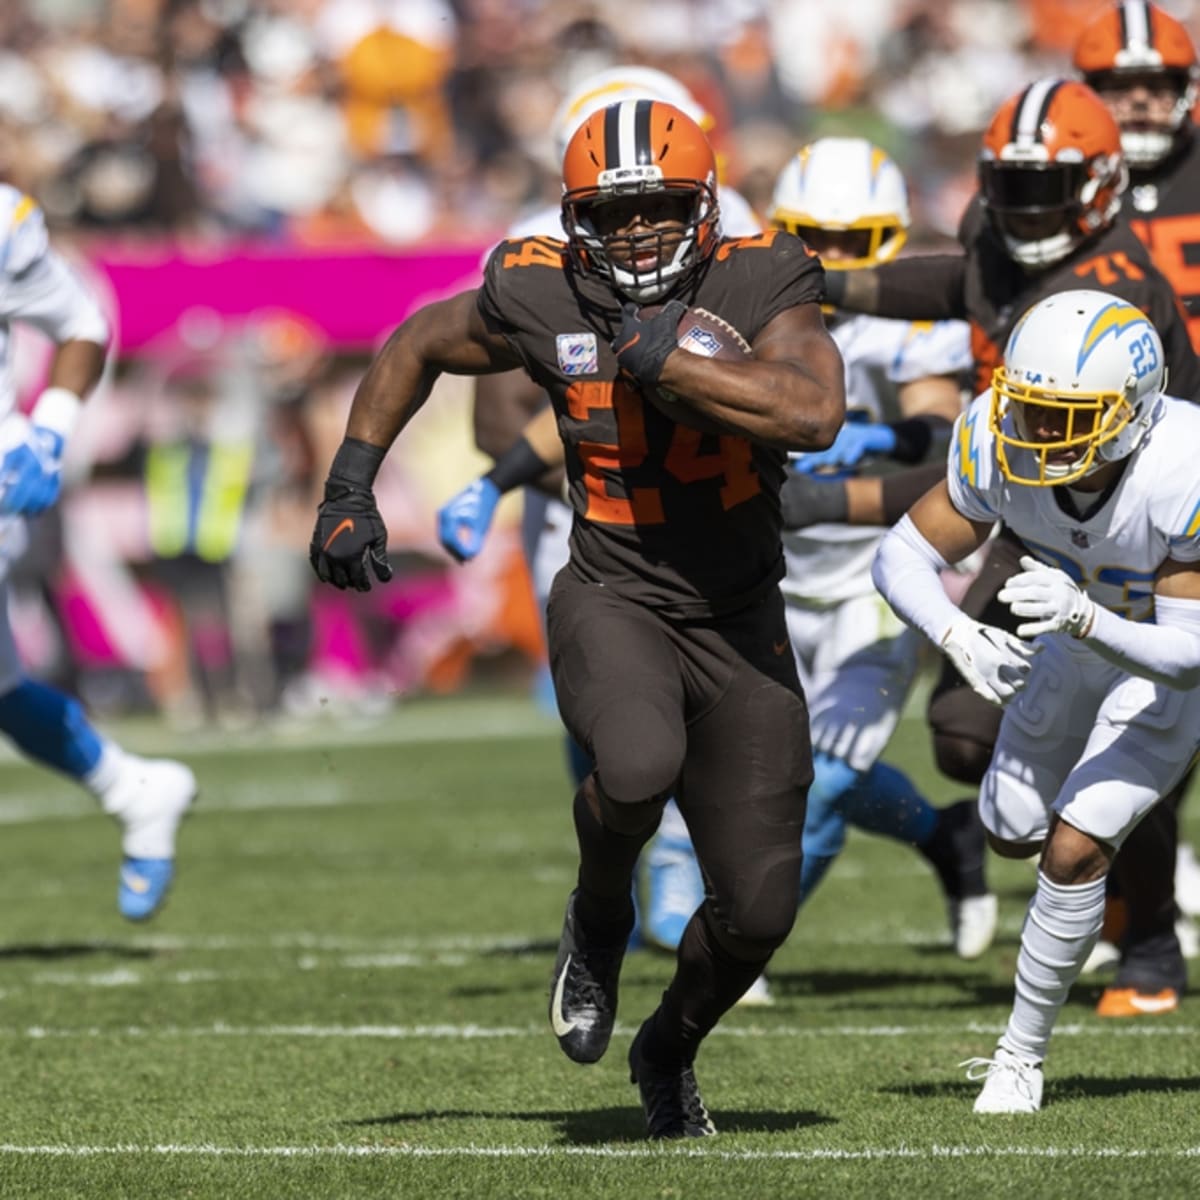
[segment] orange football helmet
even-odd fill
[[[1167,121],[1155,121],[1143,112],[1132,111],[1120,117],[1122,147],[1127,163],[1136,169],[1155,166],[1173,150],[1180,133],[1189,122],[1200,84],[1200,66],[1192,39],[1182,23],[1148,0],[1121,0],[1087,24],[1076,45],[1073,58],[1074,66],[1097,93],[1120,95],[1138,84],[1175,95]]]
[[[1045,267],[1062,259],[1088,238],[1110,225],[1119,210],[1128,175],[1122,157],[1120,131],[1104,103],[1085,83],[1046,77],[1031,84],[1002,104],[987,128],[978,162],[981,198],[989,217],[1013,259],[1027,268]]]
[[[563,223],[572,260],[580,271],[604,278],[619,293],[640,304],[659,300],[693,278],[716,248],[718,237],[717,167],[713,150],[699,125],[678,108],[658,100],[629,99],[602,108],[584,121],[569,140],[563,163]]]

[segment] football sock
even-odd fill
[[[938,824],[938,811],[918,792],[910,779],[902,771],[878,761],[848,789],[841,801],[842,810],[848,822],[856,827],[922,847],[933,835]]]
[[[685,842],[690,843],[690,836],[687,826],[675,800],[671,799],[666,803],[658,828],[658,836],[679,843]]]
[[[635,865],[642,847],[652,834],[657,823],[659,804],[647,804],[645,832],[618,833],[606,827],[596,816],[586,794],[586,786],[580,786],[574,801],[574,820],[580,852],[576,914],[588,937],[603,946],[626,940],[634,922],[632,888]]]
[[[685,929],[678,952],[676,971],[653,1018],[645,1045],[646,1057],[661,1063],[692,1062],[702,1040],[754,982],[766,966],[766,960],[748,962],[730,955],[709,929],[705,910],[703,906],[692,918]]]
[[[1068,993],[1098,937],[1103,919],[1105,895],[1105,878],[1081,885],[1055,885],[1039,870],[1037,888],[1027,910],[1017,962],[1014,1005],[1000,1045],[1030,1062],[1043,1061],[1053,1026]]]
[[[0,730],[7,734],[24,754],[38,762],[58,770],[84,783],[101,762],[104,743],[87,719],[80,703],[73,697],[27,677],[0,698]]]

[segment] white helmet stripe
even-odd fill
[[[1043,78],[1030,85],[1021,98],[1014,115],[1011,140],[1019,146],[1027,147],[1041,142],[1040,129],[1054,94],[1064,81],[1058,78]]]
[[[1151,41],[1150,18],[1149,7],[1145,0],[1124,0],[1120,9],[1120,22],[1122,30],[1123,48],[1145,50],[1150,49]]]

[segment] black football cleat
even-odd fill
[[[595,1063],[605,1054],[611,1037],[616,1017],[619,975],[626,947],[626,940],[611,946],[591,945],[576,920],[575,911],[576,892],[572,892],[568,900],[553,976],[549,1010],[552,1027],[564,1053],[577,1063]]]
[[[717,1131],[708,1114],[699,1092],[692,1065],[688,1063],[662,1065],[651,1062],[643,1054],[643,1044],[652,1016],[640,1029],[630,1048],[629,1061],[631,1082],[637,1084],[650,1138],[660,1140],[705,1137],[715,1135]]]

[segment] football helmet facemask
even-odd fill
[[[639,304],[661,300],[695,277],[717,246],[719,214],[714,153],[701,128],[681,110],[665,102],[641,99],[621,101],[593,113],[576,131],[568,145],[563,164],[563,220],[570,256],[577,270],[606,280],[618,293]]]
[[[1111,104],[1117,105],[1122,147],[1127,164],[1133,168],[1151,168],[1169,155],[1189,125],[1200,85],[1200,66],[1192,39],[1181,22],[1147,0],[1120,0],[1087,24],[1074,50],[1073,63],[1086,82]],[[1132,111],[1127,102],[1117,104],[1117,97],[1126,96],[1136,86],[1175,97],[1165,121],[1152,119],[1148,113]]]
[[[989,426],[996,439],[998,464],[1006,480],[1031,486],[1053,486],[1073,483],[1105,465],[1127,457],[1139,445],[1153,423],[1157,401],[1165,384],[1164,352],[1158,333],[1144,312],[1113,294],[1087,289],[1056,293],[1032,306],[1018,322],[1009,338],[1003,362],[993,373]]]
[[[1048,77],[1035,82],[1002,104],[987,128],[978,162],[981,200],[1009,255],[1024,267],[1040,269],[1061,260],[1092,235],[1113,223],[1129,176],[1123,163],[1119,128],[1101,99],[1085,83]]]
[[[802,147],[784,168],[776,182],[768,218],[771,225],[801,237],[820,255],[826,270],[854,269],[891,261],[905,244],[911,219],[907,189],[902,173],[885,151],[862,138],[826,136]]]

